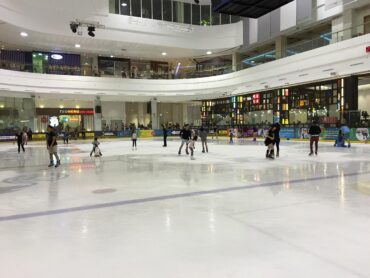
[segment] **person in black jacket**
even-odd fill
[[[309,132],[310,138],[310,151],[309,155],[312,156],[314,152],[313,151],[313,145],[315,142],[315,153],[317,156],[318,152],[318,147],[319,137],[321,133],[321,129],[317,123],[315,122],[314,121],[310,128],[308,134]]]
[[[273,127],[275,127],[274,134],[274,143],[276,146],[276,157],[279,157],[280,145],[280,128],[281,128],[279,123],[275,123],[274,122]],[[274,154],[274,149],[273,151],[273,156]]]
[[[181,151],[184,144],[186,144],[186,148],[185,150],[187,155],[189,155],[188,148],[188,146],[190,142],[192,132],[191,131],[189,125],[186,124],[182,130],[180,131],[180,135],[181,141],[182,139],[181,145],[179,149],[178,154],[181,155]]]
[[[24,143],[24,135],[22,131],[18,130],[19,131],[15,134],[15,138],[18,146],[18,153],[20,153],[20,149],[22,148],[23,152],[25,152]]]
[[[163,147],[167,147],[167,129],[165,124],[162,125],[163,131],[163,137],[164,143]]]

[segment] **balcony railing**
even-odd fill
[[[135,67],[126,66],[122,66],[122,62],[119,67],[115,64],[110,70],[98,69],[93,69],[91,65],[71,66],[44,67],[42,72],[48,74],[76,75],[85,76],[110,77],[140,79],[179,79],[207,77],[226,74],[267,63],[275,60],[284,58],[343,41],[366,34],[366,31],[370,30],[370,22],[335,32],[323,34],[313,39],[293,44],[288,45],[283,51],[279,53],[274,50],[251,56],[247,56],[239,63],[232,65],[230,61],[222,64],[202,63],[191,65],[185,65],[178,64],[171,68],[164,66],[152,68],[150,62],[134,61]],[[28,72],[39,72],[40,67],[29,63],[19,62],[0,58],[0,68],[3,69]]]

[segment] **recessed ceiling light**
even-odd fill
[[[25,32],[21,32],[20,35],[23,37],[27,37],[29,35]]]
[[[40,108],[44,108],[44,105],[40,105]]]
[[[163,55],[161,56],[166,56],[168,54],[165,52],[160,53]]]
[[[122,3],[121,6],[126,7],[127,5],[127,3]]]
[[[62,105],[60,105],[59,108],[63,109],[65,107]]]
[[[79,44],[75,44],[76,49],[77,48],[80,48],[82,46]]]
[[[76,105],[76,109],[79,109],[81,107],[78,105]]]
[[[212,51],[207,51],[206,53],[207,55],[211,55],[212,53]]]
[[[110,58],[114,58],[114,56],[112,55],[110,55]]]

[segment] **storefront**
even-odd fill
[[[36,132],[45,132],[48,124],[54,121],[53,125],[58,126],[59,130],[64,130],[65,128],[82,130],[91,131],[94,129],[94,109],[90,108],[86,109],[64,108],[63,109],[53,108],[36,108],[37,121],[36,126]]]
[[[316,121],[329,126],[335,126],[340,123],[344,123],[356,125],[359,120],[360,111],[358,111],[358,90],[357,77],[352,76],[347,78],[333,80],[287,88],[262,92],[256,92],[251,94],[219,99],[203,101],[201,111],[202,122],[203,126],[228,125],[268,125],[274,122],[279,122],[284,125],[302,125]]]

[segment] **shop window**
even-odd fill
[[[153,2],[153,19],[160,20],[162,20],[162,0],[152,0]]]
[[[168,21],[172,21],[172,1],[170,0],[163,0],[163,20]]]
[[[221,24],[230,24],[230,15],[223,14],[219,14],[221,15]]]
[[[183,3],[184,7],[184,23],[187,24],[191,24],[191,4],[189,3]]]
[[[120,0],[119,3],[120,14],[125,15],[130,15],[131,3],[131,1],[129,0]]]
[[[142,17],[145,18],[152,18],[152,10],[151,1],[153,0],[141,0],[142,2]]]
[[[212,16],[211,23],[213,25],[220,25],[220,14],[218,13],[212,12]]]
[[[210,5],[201,5],[201,19],[202,25],[210,25]]]
[[[131,15],[137,17],[141,17],[141,0],[134,0],[136,1],[131,1]]]
[[[200,5],[192,4],[192,24],[195,25],[200,25]]]

